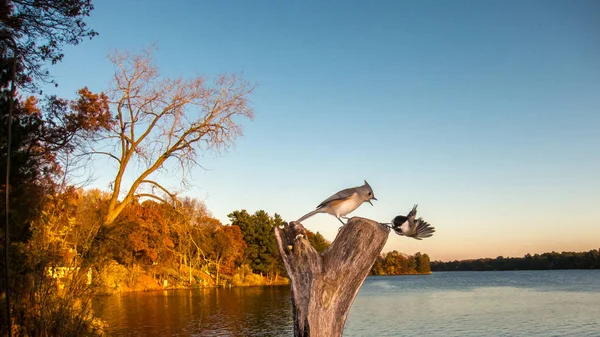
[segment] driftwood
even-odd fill
[[[294,335],[315,337],[322,336],[331,337],[342,336],[345,321],[355,297],[387,240],[390,229],[370,219],[353,217],[341,229],[330,247],[320,255],[306,239],[306,232],[301,223],[293,222],[281,228],[275,228],[275,235],[279,250],[291,282],[291,294],[294,324]]]

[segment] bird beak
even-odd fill
[[[370,199],[372,200],[368,200],[369,203],[373,206],[374,206],[372,202],[370,201],[373,200],[378,200],[374,197],[372,198]]]

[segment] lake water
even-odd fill
[[[346,322],[344,336],[583,336],[600,336],[600,270],[564,270],[558,271],[444,272],[418,276],[390,276],[368,277],[355,300]],[[179,290],[139,293],[129,293],[100,298],[95,303],[96,312],[110,324],[109,335],[114,336],[293,336],[289,286],[244,288]]]

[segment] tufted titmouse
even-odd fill
[[[430,227],[430,224],[426,222],[421,218],[415,219],[418,205],[414,205],[413,209],[409,212],[407,216],[396,216],[391,223],[391,227],[398,235],[411,237],[417,240],[421,240],[425,238],[431,237],[435,231],[435,227]]]
[[[296,221],[300,222],[318,213],[327,213],[335,216],[343,225],[344,223],[340,217],[346,218],[345,216],[355,210],[364,202],[368,202],[373,206],[371,200],[377,200],[370,186],[365,180],[364,185],[352,188],[345,189],[338,192],[322,202],[317,207],[314,211],[310,212]]]

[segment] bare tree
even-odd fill
[[[109,57],[115,68],[113,84],[108,93],[114,120],[103,136],[102,140],[93,144],[90,153],[109,157],[116,162],[118,168],[113,181],[113,189],[104,223],[111,225],[127,204],[137,197],[147,197],[162,200],[154,190],[173,198],[175,193],[159,183],[156,178],[161,169],[166,169],[166,165],[177,164],[182,174],[182,186],[189,180],[189,168],[200,165],[198,161],[199,155],[207,151],[219,152],[233,144],[235,140],[242,132],[241,120],[253,118],[253,110],[250,105],[249,96],[255,87],[236,76],[221,75],[211,84],[202,77],[180,78],[173,79],[161,76],[158,69],[152,62],[153,47],[138,53],[114,52]]]

